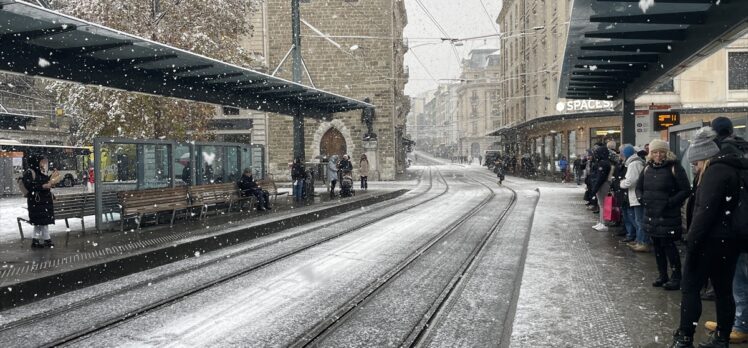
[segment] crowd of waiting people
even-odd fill
[[[585,199],[588,203],[588,208],[599,215],[598,223],[591,228],[601,232],[608,231],[608,224],[623,224],[622,242],[636,252],[648,253],[654,251],[657,274],[651,286],[681,291],[680,324],[674,335],[672,347],[693,347],[693,338],[702,310],[702,300],[715,300],[717,321],[706,321],[705,328],[712,334],[698,347],[728,347],[730,343],[748,343],[748,205],[748,147],[746,141],[733,135],[732,122],[727,118],[721,117],[714,120],[711,125],[698,130],[686,154],[693,176],[692,183],[685,169],[670,150],[668,143],[658,139],[653,140],[642,150],[628,144],[619,147],[613,142],[598,144],[589,152],[587,158],[579,158],[573,163],[578,182],[584,176],[586,187]],[[683,261],[678,247],[681,243],[685,244]]]

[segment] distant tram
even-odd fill
[[[16,178],[21,176],[27,167],[27,160],[33,155],[42,155],[49,160],[49,168],[58,170],[63,177],[58,186],[69,187],[80,184],[83,178],[83,172],[87,170],[90,159],[91,149],[87,147],[79,147],[22,143],[14,140],[0,139],[0,187],[2,187],[2,194],[20,194],[14,182]]]

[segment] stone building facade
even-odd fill
[[[377,108],[373,129],[378,137],[376,142],[365,142],[366,125],[361,124],[361,111],[334,114],[330,120],[305,119],[306,162],[321,162],[329,155],[346,153],[351,156],[356,167],[361,154],[368,153],[372,168],[371,179],[391,180],[405,168],[404,140],[406,119],[410,104],[404,93],[404,86],[408,78],[403,60],[407,47],[402,38],[403,28],[408,23],[403,0],[331,1],[310,0],[301,2],[301,18],[331,38],[339,47],[316,34],[302,23],[302,54],[314,84],[318,88],[360,100],[368,97]],[[268,170],[278,180],[289,179],[288,164],[292,161],[293,147],[292,117],[277,115],[269,115],[267,127]],[[266,0],[266,11],[268,40],[267,63],[272,70],[276,68],[291,47],[291,2],[287,0]],[[289,60],[279,69],[278,76],[291,80],[291,64]],[[360,37],[392,38],[392,40],[368,39]],[[310,84],[305,76],[303,83]]]
[[[486,135],[493,129],[497,128],[500,115],[499,102],[499,86],[498,81],[500,73],[500,57],[498,48],[492,47],[481,47],[471,50],[468,59],[463,61],[460,85],[457,89],[457,111],[458,155],[476,158],[483,155],[484,151],[493,147],[493,143],[497,141],[496,137]]]

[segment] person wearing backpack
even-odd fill
[[[621,189],[624,190],[624,204],[624,213],[626,229],[628,233],[627,238],[623,240],[628,242],[628,244],[633,251],[640,252],[650,252],[650,244],[643,228],[644,210],[636,195],[636,187],[645,163],[638,155],[634,147],[629,144],[625,144],[621,152],[625,159],[625,163],[626,171],[623,178],[620,182]]]
[[[680,290],[680,282],[682,277],[680,257],[675,242],[681,240],[682,232],[682,221],[681,208],[690,193],[690,183],[684,168],[678,163],[677,158],[669,149],[669,143],[656,138],[650,144],[650,151],[647,157],[647,163],[637,183],[636,194],[639,201],[644,207],[643,227],[646,234],[652,239],[658,271],[658,277],[651,285],[655,287],[661,287],[666,290]],[[668,276],[668,267],[673,271]]]
[[[688,161],[695,164],[699,169],[698,186],[695,197],[693,215],[688,233],[682,293],[680,325],[674,336],[673,347],[693,347],[693,336],[702,311],[700,293],[708,278],[714,286],[717,321],[715,331],[701,347],[728,347],[736,310],[733,294],[733,279],[741,247],[744,247],[745,241],[741,241],[741,235],[748,232],[739,227],[740,219],[744,220],[748,212],[745,206],[739,207],[747,189],[741,181],[741,175],[748,173],[748,159],[735,147],[724,146],[720,148],[715,140],[717,134],[709,127],[703,127],[696,134],[688,151]]]
[[[48,160],[42,156],[32,156],[27,160],[28,168],[24,173],[22,179],[22,184],[27,192],[26,197],[29,216],[29,223],[34,226],[34,230],[31,247],[38,248],[53,247],[54,245],[50,237],[48,225],[55,223],[54,214],[53,197],[51,189],[54,185],[50,182],[50,178],[54,176],[55,172],[47,176],[48,166]]]

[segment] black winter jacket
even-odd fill
[[[51,189],[41,187],[50,180],[50,177],[44,174],[37,168],[25,170],[22,180],[24,185],[29,192],[27,198],[27,204],[29,215],[29,222],[33,225],[49,225],[55,223],[54,214],[53,197]],[[32,176],[32,170],[34,174]]]
[[[645,167],[640,178],[637,183],[636,193],[644,208],[644,228],[650,237],[659,238],[669,237],[679,239],[682,235],[682,222],[681,207],[690,194],[690,184],[684,168],[673,159],[668,159],[663,164],[657,165],[650,161]]]
[[[594,178],[593,187],[591,191],[593,195],[597,193],[608,180],[608,178],[612,170],[612,166],[609,157],[609,150],[605,147],[600,147],[595,150],[595,155],[597,160],[594,164],[596,168],[594,171]],[[603,192],[603,194],[607,194],[607,192]]]
[[[717,157],[711,159],[709,165],[704,172],[695,196],[693,216],[688,235],[689,250],[698,249],[708,239],[734,239],[736,236],[730,222],[732,217],[728,212],[733,213],[737,212],[738,195],[740,191],[740,181],[737,170],[748,169],[748,159],[743,157],[743,153],[732,147],[723,146]]]
[[[304,180],[306,176],[304,167],[302,164],[298,163],[294,163],[292,166],[292,170],[291,177],[292,175],[292,180]]]
[[[256,190],[259,188],[259,187],[253,178],[253,176],[249,176],[243,175],[242,177],[237,184],[237,185],[242,192],[242,196],[247,196],[251,194]]]
[[[349,172],[353,170],[353,167],[351,162],[349,161],[351,160],[342,159],[339,163],[339,169],[344,172]]]

